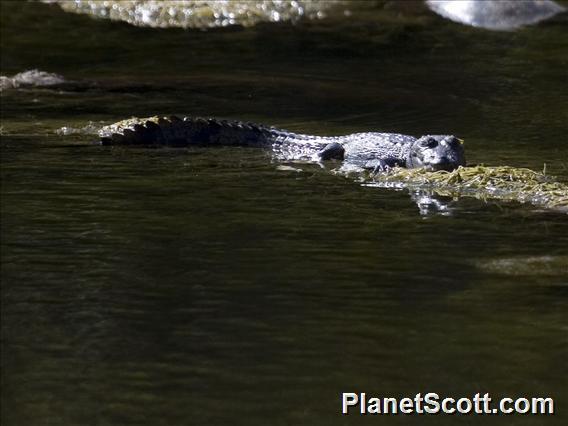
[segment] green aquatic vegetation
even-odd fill
[[[377,186],[406,188],[413,189],[429,189],[442,196],[464,197],[474,197],[480,199],[494,199],[529,203],[547,208],[557,209],[568,213],[568,186],[543,173],[538,172],[525,168],[519,168],[507,166],[500,166],[492,167],[480,165],[469,167],[460,167],[452,172],[444,171],[431,172],[424,169],[413,169],[395,168],[388,173],[375,175],[370,178]]]

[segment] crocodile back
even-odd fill
[[[174,116],[168,117],[153,117],[142,119],[130,119],[121,121],[105,127],[99,132],[100,140],[103,145],[144,145],[148,146],[157,145],[180,146],[202,145],[207,146],[249,146],[270,148],[277,159],[284,160],[314,160],[316,154],[331,142],[341,142],[343,137],[321,137],[294,133],[284,130],[247,122],[186,117],[182,119]]]
[[[253,146],[269,148],[277,159],[287,161],[305,160],[310,161],[320,161],[318,154],[330,144],[335,143],[342,145],[345,150],[344,158],[346,162],[359,167],[372,167],[371,163],[379,159],[392,159],[403,165],[412,145],[416,139],[411,136],[387,133],[359,133],[342,136],[328,137],[299,134],[275,128],[246,122],[186,117],[182,119],[175,116],[125,120],[103,128],[99,133],[101,143],[105,145],[159,145],[182,146],[198,145],[215,146]]]

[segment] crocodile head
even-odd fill
[[[425,168],[432,171],[443,170],[451,171],[455,169],[459,166],[466,166],[465,157],[463,145],[463,141],[451,135],[427,135],[421,137],[414,142],[406,160],[407,168]]]

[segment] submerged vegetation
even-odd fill
[[[568,213],[568,185],[557,181],[543,173],[536,172],[526,168],[518,168],[507,166],[490,167],[479,165],[471,167],[460,167],[452,172],[444,171],[430,172],[424,169],[411,169],[395,168],[389,173],[376,175],[372,177],[373,184],[384,187],[396,187],[414,189],[429,189],[442,196],[464,197],[474,197],[480,199],[496,199],[506,201],[514,201],[528,203],[547,208],[557,209]]]

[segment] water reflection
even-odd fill
[[[449,197],[443,197],[435,194],[434,191],[420,190],[412,190],[410,193],[411,198],[416,204],[422,216],[438,215],[447,216],[451,216],[453,208],[452,205],[457,202]]]

